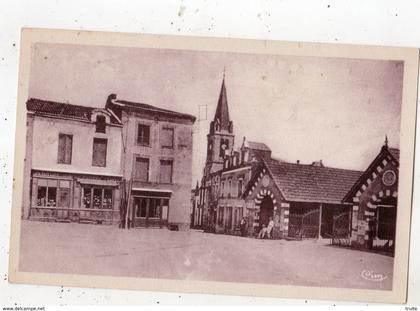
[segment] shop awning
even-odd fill
[[[172,190],[166,189],[145,188],[137,188],[133,187],[132,190],[134,196],[149,197],[155,197],[168,198],[171,196],[172,192]]]
[[[94,179],[82,178],[78,178],[77,181],[82,184],[89,185],[106,186],[110,186],[114,187],[118,186],[118,182],[114,180],[106,180]]]

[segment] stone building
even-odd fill
[[[122,174],[125,180],[131,181],[128,186],[129,190],[127,194],[128,202],[128,222],[133,226],[165,226],[169,224],[179,229],[189,228],[190,222],[190,194],[192,170],[192,126],[195,121],[195,116],[163,109],[142,103],[131,102],[117,99],[112,93],[108,98],[105,108],[114,112],[123,125],[123,131]]]
[[[220,233],[239,234],[239,223],[243,216],[247,221],[247,234],[255,236],[263,226],[268,224],[271,217],[274,222],[273,237],[293,239],[312,238],[320,239],[327,238],[338,244],[354,245],[358,247],[393,246],[395,231],[398,166],[398,149],[389,148],[386,142],[377,157],[365,172],[324,166],[322,160],[308,164],[290,163],[273,157],[270,148],[262,143],[243,140],[239,150],[232,149],[234,140],[233,123],[229,116],[226,88],[224,79],[223,82],[214,119],[210,124],[210,129],[207,139],[207,157],[199,192],[198,204],[203,211],[203,229]]]
[[[199,229],[202,227],[203,211],[203,206],[199,204],[199,196],[200,190],[198,182],[195,188],[191,190],[191,208],[190,212],[191,218],[191,222],[190,227],[194,229],[196,228]]]
[[[398,192],[399,160],[399,149],[388,147],[387,139],[384,145],[377,156],[359,178],[344,198],[345,203],[352,203],[351,242],[353,244],[362,245],[369,248],[378,247],[393,248],[395,239]]]
[[[72,221],[128,225],[129,226],[173,226],[179,228],[189,227],[189,194],[191,182],[192,156],[192,125],[195,120],[194,116],[163,109],[145,104],[119,100],[111,93],[104,108],[85,107],[30,98],[27,103],[27,147],[26,151],[23,205],[23,218],[61,221],[66,222]]]

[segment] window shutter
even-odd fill
[[[138,130],[137,137],[137,143],[147,145],[151,144],[150,143],[150,126],[148,125],[142,124],[138,124],[137,132]]]
[[[70,135],[65,135],[65,157],[64,159],[65,163],[70,164],[71,164],[72,150],[72,136]]]
[[[161,132],[160,139],[161,143],[161,147],[166,148],[173,148],[174,143],[174,129],[172,128],[168,128],[164,127]]]
[[[161,160],[160,163],[160,182],[165,183],[171,183],[172,181],[172,161],[170,160]]]
[[[61,134],[59,134],[58,151],[58,163],[65,163],[65,149],[66,139],[65,135]]]
[[[58,163],[69,164],[71,164],[72,148],[72,135],[63,134],[59,134],[58,151]]]
[[[141,181],[148,181],[149,161],[149,159],[145,158],[138,157],[136,158],[135,167],[135,173],[134,171],[135,178]]]
[[[106,158],[107,144],[107,140],[105,139],[94,138],[93,147],[93,156],[92,165],[105,167],[106,165]]]

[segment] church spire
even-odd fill
[[[225,83],[225,71],[224,69],[222,84],[220,92],[214,120],[215,125],[220,129],[220,131],[224,130],[229,132],[233,131],[231,129],[231,122],[229,116],[229,112],[227,99],[227,95]]]

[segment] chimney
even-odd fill
[[[105,109],[110,110],[121,120],[122,118],[122,105],[115,103],[116,98],[117,100],[117,95],[115,94],[110,94],[107,99],[105,106]]]

